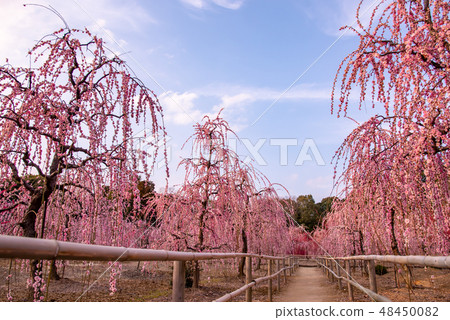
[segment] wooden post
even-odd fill
[[[283,270],[284,284],[287,284],[287,274],[286,270],[287,269]],[[286,258],[283,258],[283,269],[286,268]]]
[[[367,262],[367,266],[369,275],[369,288],[376,293],[378,293],[377,288],[376,277],[375,268],[375,264],[374,260],[370,260]]]
[[[351,280],[351,276],[352,272],[351,270],[352,268],[351,264],[351,260],[346,260],[345,263],[346,263],[347,279]],[[348,291],[349,299],[352,303],[354,301],[353,288],[353,286],[348,282],[347,281]]]
[[[333,269],[334,263],[333,259],[332,261],[331,259],[329,262],[329,267],[331,271],[335,271]],[[330,281],[332,282],[335,282],[335,279],[332,273],[332,272],[329,273],[330,277]]]
[[[329,268],[328,270],[329,264],[328,259],[325,259],[325,264],[327,268],[326,269],[326,274],[329,281],[330,279],[330,275]]]
[[[250,284],[252,281],[252,260],[250,256],[247,256],[245,260],[246,262],[246,284]],[[248,288],[246,291],[246,300],[247,302],[251,302],[252,300],[252,288]]]
[[[336,260],[336,271],[338,272],[336,272],[338,276],[339,277],[341,276],[341,267],[339,263],[339,260]],[[338,286],[341,291],[342,289],[342,280],[339,278],[338,279]]]
[[[172,280],[173,285],[172,300],[174,302],[183,302],[184,300],[185,278],[185,261],[174,261],[173,274],[173,282]]]
[[[277,292],[279,292],[281,288],[281,276],[279,273],[277,276]],[[277,271],[278,273],[281,269],[280,262],[280,260],[275,261],[277,262]]]
[[[272,279],[269,279],[268,282],[268,301],[271,302],[272,302]],[[272,265],[273,263],[271,259],[269,259],[268,262],[268,276],[272,275]]]
[[[288,260],[289,268],[290,266],[289,272],[289,276],[292,276],[293,274],[293,269],[291,268],[293,264],[292,263],[292,257],[289,257]]]

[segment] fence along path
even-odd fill
[[[324,272],[332,282],[337,280],[339,289],[342,289],[342,281],[347,281],[349,300],[354,301],[353,292],[353,287],[367,294],[372,301],[383,302],[390,302],[391,300],[383,296],[378,294],[378,289],[375,268],[375,261],[387,262],[404,266],[417,266],[441,268],[446,269],[450,269],[450,256],[406,256],[384,255],[358,255],[360,256],[338,257],[317,257],[316,261],[322,268]],[[362,286],[352,278],[351,273],[350,261],[359,261],[364,262],[368,272],[369,282],[369,289]],[[408,275],[406,281],[410,281]]]
[[[252,287],[262,282],[268,281],[268,300],[272,302],[272,281],[277,277],[277,289],[280,290],[281,282],[281,275],[283,275],[284,283],[287,284],[287,274],[292,275],[293,270],[298,263],[298,257],[286,257],[263,255],[247,253],[219,253],[185,252],[118,247],[84,244],[52,240],[0,235],[0,258],[38,259],[45,260],[72,260],[95,261],[174,261],[172,288],[172,301],[184,301],[184,297],[186,261],[239,258],[246,257],[246,285],[239,289],[216,300],[217,301],[228,301],[240,294],[246,292],[246,301],[252,301]],[[252,258],[266,259],[268,263],[268,276],[256,279],[252,279]],[[274,273],[274,262],[276,262],[277,269]]]
[[[224,259],[246,257],[246,285],[214,301],[229,301],[238,295],[245,292],[247,301],[252,301],[252,287],[268,280],[268,301],[272,301],[273,281],[276,277],[277,290],[280,291],[282,274],[286,285],[288,275],[292,276],[301,259],[297,257],[285,257],[239,253],[213,253],[179,252],[173,251],[102,246],[59,241],[55,240],[29,238],[0,235],[0,258],[38,259],[47,260],[57,260],[112,261],[174,261],[173,278],[173,288],[172,301],[184,301],[185,267],[185,261]],[[391,301],[385,297],[378,294],[375,271],[375,261],[381,261],[404,265],[415,265],[442,268],[450,268],[450,256],[435,257],[431,256],[391,256],[371,255],[367,256],[339,257],[317,257],[316,262],[320,265],[331,281],[337,279],[339,288],[342,288],[342,280],[348,283],[349,300],[353,302],[353,287],[364,292],[374,301]],[[365,288],[351,278],[350,260],[361,260],[366,262],[369,275],[370,289]],[[266,259],[268,263],[268,276],[252,279],[252,258]],[[317,287],[317,282],[309,285]],[[302,300],[300,296],[295,300]],[[276,271],[274,265],[276,261]]]

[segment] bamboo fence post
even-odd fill
[[[268,282],[268,301],[271,302],[272,302],[272,279],[269,279]],[[268,259],[268,276],[271,276],[272,274],[272,265],[273,263],[271,259]]]
[[[341,260],[336,260],[336,269],[338,277],[342,276],[341,275],[341,267],[339,261]],[[341,278],[338,278],[338,286],[341,291],[342,289],[342,282]]]
[[[330,262],[329,267],[331,271],[330,274],[330,280],[331,282],[335,282],[335,279],[332,272],[335,270],[333,268],[334,264],[334,260],[330,260]]]
[[[185,278],[185,261],[174,261],[173,271],[172,292],[172,301],[175,302],[183,302],[184,300]]]
[[[280,273],[278,273],[277,277],[277,292],[279,292],[281,288],[281,277]],[[277,262],[277,272],[279,272],[281,270],[280,262],[279,258],[276,262]]]
[[[378,293],[377,288],[376,277],[375,268],[375,264],[374,260],[370,260],[367,262],[367,266],[369,275],[369,289],[376,293]]]
[[[351,275],[352,271],[351,260],[347,260],[346,263],[347,279],[350,280],[351,280]],[[352,303],[354,301],[353,288],[353,286],[349,283],[351,282],[347,282],[348,291],[349,299]]]
[[[361,276],[363,276],[367,275],[367,271],[366,264],[364,260],[360,260],[361,274]]]
[[[287,273],[285,267],[286,269],[286,258],[283,258],[283,267],[284,271],[283,269],[284,284],[287,284]]]
[[[245,260],[246,264],[246,284],[250,284],[252,281],[252,260],[250,256],[247,256]],[[251,287],[246,289],[246,301],[248,302],[252,302],[252,289]]]
[[[326,268],[327,266],[326,270],[326,274],[329,281],[330,279],[330,275],[331,275],[328,268],[329,268],[329,261],[327,258],[325,261]]]
[[[292,261],[292,257],[290,257],[288,258],[289,270],[289,276],[292,276],[293,275],[293,271],[292,266],[293,266]]]

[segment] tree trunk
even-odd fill
[[[22,222],[19,224],[23,231],[23,235],[26,237],[37,238],[36,223],[36,214],[39,210],[42,204],[43,196],[43,192],[39,191],[33,194],[25,215]]]
[[[32,195],[31,200],[26,212],[25,216],[22,221],[19,225],[23,230],[23,235],[26,237],[35,238],[37,237],[36,226],[36,214],[39,210],[42,204],[42,200],[43,194],[39,191]],[[43,269],[38,267],[39,260],[30,260],[30,277],[33,283],[36,275]],[[35,294],[35,290],[31,285],[28,290],[27,297],[27,301],[33,301]],[[41,294],[38,291],[37,294]]]
[[[242,238],[243,247],[241,252],[244,253],[248,253],[248,247],[247,236],[244,229],[243,229],[241,234]],[[238,272],[240,277],[242,277],[244,276],[245,258],[246,257],[242,257],[239,264],[239,268]]]
[[[363,246],[364,238],[361,230],[358,231],[359,237],[359,244],[360,250],[362,255],[365,255],[364,244]],[[362,276],[366,276],[368,275],[368,271],[365,263],[361,261],[361,272]]]
[[[199,288],[200,274],[200,269],[199,262],[195,260],[194,265],[193,279],[193,283],[192,287],[195,288]]]
[[[390,213],[391,213],[390,217],[391,233],[391,248],[394,255],[400,255],[400,254],[398,247],[398,243],[395,234],[395,223],[394,219],[395,215],[395,211],[392,207]]]
[[[399,251],[398,244],[395,234],[395,211],[392,207],[391,210],[390,222],[391,226],[391,248],[394,255],[402,255]],[[400,265],[404,273],[404,279],[409,291],[412,290],[412,281],[411,272],[408,266],[404,265]],[[398,281],[399,279],[397,277],[397,287],[399,287],[399,285]]]
[[[57,270],[56,261],[54,260],[53,259],[50,265],[49,272],[49,276],[51,280],[59,280],[62,278],[58,275]]]
[[[26,237],[36,238],[38,235],[36,228],[36,221],[37,215],[43,204],[47,202],[56,187],[57,174],[45,179],[45,184],[42,189],[37,190],[32,194],[31,199],[25,214],[23,221],[19,224],[23,231],[23,235]],[[37,260],[32,260],[30,263],[30,276],[33,284],[35,276],[39,276],[42,277],[42,264]],[[33,301],[36,294],[37,295],[41,296],[40,288],[36,289],[40,292],[35,292],[34,288],[30,286],[27,297],[28,301]],[[45,225],[42,225],[41,237],[43,237]],[[52,164],[52,168],[54,167],[56,162],[56,156]],[[45,211],[43,214],[43,223],[45,223]]]
[[[198,246],[198,251],[201,252],[203,251],[204,236],[203,232],[205,225],[203,219],[204,221],[204,217],[206,210],[206,202],[204,202],[203,207],[203,211],[199,219],[199,225]],[[200,271],[199,262],[195,261],[194,265],[193,284],[193,288],[197,288],[199,287],[200,277]]]
[[[256,270],[260,270],[261,266],[261,258],[257,258],[257,263],[255,269]]]

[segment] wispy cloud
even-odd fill
[[[244,1],[236,0],[232,1],[228,0],[213,0],[214,3],[219,6],[229,9],[236,10],[240,8],[243,5]]]
[[[262,103],[271,101],[280,96],[281,90],[270,88],[247,87],[227,85],[211,85],[206,87],[183,92],[167,92],[160,97],[161,104],[163,107],[167,121],[180,125],[185,125],[192,124],[192,121],[200,121],[204,115],[209,115],[216,114],[223,108],[222,115],[230,122],[234,130],[238,131],[248,126],[248,120],[245,116],[251,107],[256,103]],[[329,89],[310,84],[311,85],[299,85],[295,87],[281,98],[282,101],[303,101],[312,99],[329,100],[330,96]]]
[[[170,122],[180,125],[185,125],[192,124],[193,120],[196,121],[200,121],[202,116],[202,112],[194,107],[194,102],[198,97],[197,93],[190,92],[186,92],[182,93],[167,91],[161,95],[159,99],[164,110],[165,119]]]
[[[318,189],[331,190],[333,186],[333,178],[332,174],[327,176],[320,176],[310,179],[307,180],[305,184],[312,189]]]
[[[338,36],[343,32],[338,29],[344,26],[352,26],[358,30],[358,26],[355,24],[356,18],[356,12],[360,1],[350,0],[328,0],[326,5],[319,1],[312,1],[302,2],[301,10],[325,33],[332,36]],[[360,11],[360,18],[363,26],[367,27],[370,21],[371,13],[381,1],[379,0],[369,0],[363,2]],[[385,1],[377,12],[377,17],[383,10],[387,4]],[[346,32],[344,36],[355,36],[355,32]]]
[[[103,37],[108,43],[112,42],[109,36],[123,46],[127,42],[118,36],[119,30],[127,28],[137,32],[143,32],[145,25],[159,23],[152,17],[136,2],[122,2],[114,0],[101,0],[92,2],[88,0],[60,1],[52,0],[32,2],[46,6],[50,5],[60,13],[71,27],[81,29],[85,26],[92,31]],[[23,65],[27,64],[26,54],[36,42],[44,36],[53,32],[64,26],[60,19],[54,14],[44,8],[32,5],[24,7],[23,4],[28,1],[3,1],[0,13],[0,62],[3,63],[6,57],[13,63]],[[108,35],[104,35],[105,29]]]
[[[209,8],[214,5],[228,9],[232,10],[236,10],[242,7],[242,6],[244,2],[243,0],[181,0],[183,3],[195,8],[200,9],[205,9]]]

